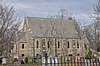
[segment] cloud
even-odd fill
[[[25,9],[29,9],[31,5],[24,3],[12,3],[15,5],[16,9],[21,9],[21,8]]]
[[[15,7],[17,11],[18,11],[22,18],[26,16],[25,15],[36,17],[46,17],[50,15],[55,15],[53,14],[57,13],[58,10],[63,9],[68,9],[73,12],[74,17],[83,24],[88,23],[86,22],[90,23],[92,19],[90,18],[88,13],[92,13],[90,12],[93,11],[93,5],[97,3],[97,0],[3,0],[6,1],[8,3],[13,3],[13,4]]]

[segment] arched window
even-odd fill
[[[77,48],[79,48],[79,42],[77,42]]]
[[[22,49],[24,49],[24,44],[22,44]]]
[[[68,48],[70,48],[70,45],[68,40]]]
[[[58,40],[58,48],[60,48],[60,42]]]
[[[39,46],[39,42],[37,40],[36,45],[37,43],[37,49]]]
[[[87,45],[84,45],[85,49],[86,51],[87,49]]]
[[[50,48],[50,41],[48,41],[47,44],[48,44],[48,48]]]
[[[24,54],[22,54],[22,57],[24,57]]]

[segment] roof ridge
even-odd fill
[[[46,19],[50,19],[47,17],[35,17],[27,16],[27,18],[35,18]]]

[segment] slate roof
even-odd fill
[[[78,38],[79,36],[78,35],[78,31],[76,30],[76,26],[75,25],[76,21],[75,20],[65,19],[67,20],[56,19],[44,18],[30,17],[26,17],[26,21],[28,25],[28,31],[32,31],[33,36],[38,37],[56,37],[54,36],[59,37],[63,37],[74,38]],[[53,34],[51,34],[52,30],[53,27],[54,29],[53,30]]]

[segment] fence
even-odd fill
[[[76,57],[78,58],[70,57],[60,57],[62,58],[52,57],[53,58],[49,57],[45,58],[45,57],[40,58],[42,59],[38,59],[37,58],[36,63],[32,64],[33,63],[29,64],[23,64],[19,66],[100,66],[100,58],[86,59],[82,57]],[[8,64],[4,66],[15,66],[13,64],[11,65],[12,64]],[[38,61],[39,60],[41,61]]]
[[[99,58],[87,59],[86,59],[82,57],[73,58],[71,57],[66,57],[58,58],[54,57],[56,58],[42,58],[42,66],[100,66],[100,59]]]

